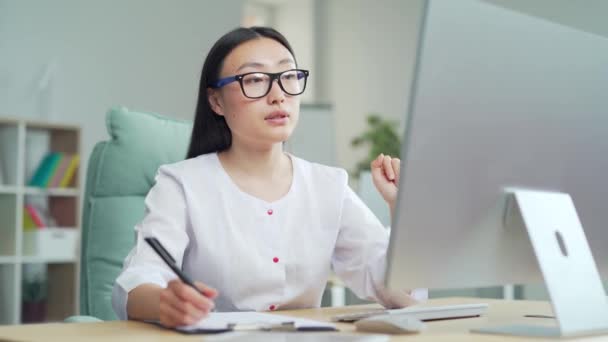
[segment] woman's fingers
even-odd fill
[[[389,155],[380,154],[378,157],[371,162],[371,169],[372,175],[377,176],[375,177],[381,176],[390,182],[398,183],[400,170],[400,158],[394,158]]]
[[[391,161],[393,171],[395,175],[394,179],[395,183],[398,187],[399,183],[400,175],[400,159],[398,158],[392,158]]]
[[[160,306],[159,317],[162,325],[169,327],[173,327],[192,324],[195,322],[194,318],[190,318],[189,315],[176,308],[170,303],[161,301]]]
[[[207,297],[213,299],[217,297],[218,293],[218,291],[216,289],[212,288],[201,282],[195,282],[195,284],[202,293]]]
[[[201,294],[193,288],[185,284],[179,280],[172,280],[168,285],[160,294],[160,319],[162,324],[173,327],[176,326],[193,324],[199,320],[207,316],[210,311],[214,308],[214,304],[211,298]],[[218,292],[202,283],[195,284],[203,293],[207,292],[211,296],[216,296]]]
[[[161,292],[161,296],[159,313],[161,324],[172,327],[191,324],[195,322],[195,318],[190,316],[184,308],[183,309],[179,298],[168,288]]]
[[[380,154],[376,159],[371,162],[371,170],[373,183],[380,194],[392,210],[395,204],[397,195],[399,175],[400,166],[400,162],[398,158],[393,158],[388,155]]]
[[[173,308],[180,312],[185,314],[189,317],[197,321],[202,318],[208,314],[208,310],[202,309],[195,306],[190,302],[184,301],[171,291],[166,291],[169,292],[165,294],[165,302],[169,303]]]
[[[374,182],[375,183],[377,187],[381,184],[382,184],[385,177],[382,165],[383,161],[383,155],[379,155],[376,159],[372,161],[371,165],[371,172]]]
[[[394,181],[395,179],[395,173],[393,169],[391,156],[385,155],[382,161],[382,164],[386,178],[390,181]]]
[[[378,157],[371,162],[371,167],[372,171],[374,169],[380,168],[382,167],[382,163],[384,156],[383,154],[379,154]]]
[[[190,303],[199,309],[205,311],[210,311],[214,308],[214,304],[212,300],[201,294],[190,286],[185,284],[181,281],[177,282],[169,282],[169,286],[173,292],[181,301]]]

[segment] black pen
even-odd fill
[[[161,258],[173,271],[184,283],[192,287],[199,293],[204,296],[206,295],[202,291],[197,288],[193,282],[176,264],[175,260],[155,237],[147,237],[143,239],[154,249],[154,250]]]

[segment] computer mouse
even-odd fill
[[[408,315],[390,314],[385,314],[383,315],[378,315],[359,320],[354,323],[358,331],[372,332],[390,334],[407,334],[418,333],[427,328],[426,325],[420,320],[414,317]]]

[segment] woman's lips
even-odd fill
[[[265,121],[270,124],[274,126],[279,126],[287,124],[287,123],[289,119],[289,115],[287,112],[283,111],[276,111],[269,114],[269,115],[265,117]]]

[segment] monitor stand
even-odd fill
[[[548,292],[557,324],[553,326],[533,325],[510,325],[484,328],[472,330],[472,332],[498,334],[546,337],[565,337],[608,333],[608,301],[595,263],[588,244],[580,221],[570,195],[565,193],[539,191],[520,189],[507,189],[508,198],[505,225],[506,229],[526,229]]]

